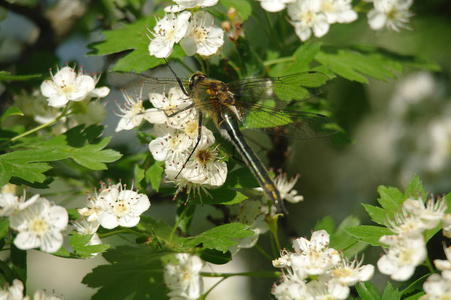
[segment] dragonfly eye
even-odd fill
[[[201,72],[197,72],[193,74],[189,77],[189,86],[192,91],[193,86],[194,87],[198,84],[208,78],[207,77],[207,76]]]

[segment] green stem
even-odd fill
[[[200,275],[206,277],[220,277],[227,278],[235,276],[243,276],[257,278],[278,278],[280,277],[282,273],[278,271],[257,271],[255,272],[249,272],[229,273],[225,273],[205,272],[200,272]]]
[[[144,234],[138,231],[128,228],[122,228],[120,229],[111,231],[107,233],[99,234],[97,235],[102,238],[114,235],[123,233],[128,234],[134,234],[139,236],[148,237],[148,234]]]
[[[19,135],[11,139],[11,142],[13,142],[21,138],[38,131],[51,125],[55,123],[61,119],[61,118],[65,117],[69,109],[69,106],[71,105],[68,104],[60,115],[53,120],[45,124],[43,124],[30,130]]]
[[[289,56],[290,57],[283,57],[271,60],[270,60],[263,62],[263,64],[265,67],[269,67],[268,66],[280,63],[289,62],[293,61],[293,57]]]
[[[273,259],[262,247],[257,244],[255,246],[258,251],[265,257],[269,260],[272,261]]]
[[[176,221],[176,222],[171,232],[169,240],[172,243],[177,229],[185,214],[188,210],[190,203],[189,205],[189,201],[185,209],[180,215]]]
[[[432,265],[431,261],[430,261],[429,257],[427,257],[424,263],[424,264],[429,270],[431,274],[435,273],[437,271],[435,271],[433,266]]]

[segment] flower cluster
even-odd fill
[[[409,11],[409,9],[413,3],[413,0],[373,0],[374,8],[368,12],[368,19],[370,27],[374,30],[379,30],[385,28],[399,32],[402,28],[409,29],[411,28],[406,24],[409,22],[409,18],[413,16],[413,13]]]
[[[300,237],[293,242],[293,248],[294,252],[283,250],[280,258],[273,261],[273,265],[284,270],[280,284],[274,286],[272,292],[277,299],[318,299],[322,296],[322,299],[346,299],[349,295],[350,291],[349,286],[355,285],[358,281],[367,281],[373,276],[374,270],[374,266],[370,265],[363,265],[357,261],[349,261],[334,249],[329,247],[329,234],[324,230],[320,230],[312,233],[311,241]]]
[[[451,246],[447,248],[444,246],[444,250],[447,260],[441,260],[437,259],[433,261],[437,269],[441,271],[441,275],[437,274],[433,274],[429,276],[425,283],[423,284],[423,288],[426,294],[420,297],[419,300],[444,299],[451,299]]]
[[[147,112],[152,115],[148,120],[155,125],[155,130],[157,138],[151,141],[149,145],[149,149],[154,157],[157,161],[164,161],[166,166],[166,177],[168,181],[174,181],[179,186],[176,195],[186,187],[188,192],[193,191],[201,187],[208,187],[221,186],[225,182],[227,175],[227,167],[225,162],[218,157],[217,146],[214,146],[215,138],[212,132],[204,126],[199,127],[197,113],[195,109],[191,109],[192,100],[185,96],[179,88],[171,88],[167,96],[164,94],[152,93],[149,98],[154,107]]]
[[[351,9],[351,0],[342,0],[338,1],[332,0],[324,0],[320,1],[314,0],[301,0],[288,5],[287,11],[290,18],[290,22],[294,27],[296,33],[301,40],[304,41],[308,40],[311,36],[312,32],[317,37],[323,37],[329,30],[330,24],[339,23],[349,23],[355,21],[357,18],[357,13]]]
[[[66,229],[68,222],[68,214],[65,208],[53,204],[45,198],[35,195],[26,201],[25,194],[22,198],[9,193],[2,193],[0,196],[0,216],[5,216],[9,217],[9,223],[11,228],[18,233],[13,242],[18,249],[25,250],[39,248],[43,251],[50,253],[54,253],[60,249],[63,243],[63,236],[62,232]]]
[[[164,270],[164,279],[167,286],[171,291],[167,294],[172,298],[169,299],[196,299],[200,297],[203,292],[203,280],[199,273],[205,264],[198,256],[185,253],[179,253],[175,255],[175,261],[167,264]]]
[[[23,300],[29,300],[31,297],[23,295],[24,291],[24,286],[22,282],[18,279],[14,279],[11,286],[6,285],[5,289],[0,289],[0,299]],[[57,296],[53,293],[50,295],[47,294],[45,290],[37,290],[33,296],[33,300],[55,300],[64,299],[64,297]]]
[[[88,195],[88,206],[77,211],[86,219],[75,226],[80,232],[95,233],[99,225],[107,229],[112,229],[118,226],[129,227],[134,227],[139,223],[140,215],[147,210],[151,205],[147,195],[138,193],[134,191],[132,186],[130,190],[126,189],[127,185],[120,183],[116,185],[101,183],[101,188],[95,196]]]
[[[336,23],[350,23],[356,20],[358,16],[351,6],[351,0],[256,0],[261,2],[262,8],[269,12],[275,12],[280,11],[287,7],[287,12],[289,16],[289,22],[294,26],[296,34],[303,41],[308,40],[312,34],[317,37],[323,37],[329,30],[330,25]],[[374,8],[369,11],[368,16],[368,21],[371,29],[378,30],[385,28],[399,32],[401,28],[409,29],[407,23],[412,15],[409,9],[414,0],[373,0]]]
[[[176,195],[186,188],[188,193],[192,191],[198,193],[200,188],[208,193],[205,188],[224,185],[227,175],[227,164],[219,158],[214,136],[210,130],[203,126],[199,128],[197,111],[192,107],[192,100],[184,94],[180,88],[170,88],[168,93],[151,93],[148,97],[154,108],[144,110],[141,98],[134,100],[131,96],[125,95],[127,103],[125,107],[121,108],[122,117],[115,131],[132,129],[140,124],[143,119],[155,125],[154,128],[157,138],[150,142],[149,149],[156,161],[165,161],[166,169],[166,178],[168,182],[175,182],[178,187]],[[199,129],[201,133],[201,137],[198,141]]]
[[[214,17],[205,11],[198,11],[192,14],[190,11],[184,11],[179,14],[174,13],[186,9],[191,9],[197,7],[204,7],[216,5],[217,0],[208,0],[186,1],[178,0],[178,5],[166,8],[166,14],[156,25],[150,32],[152,36],[149,48],[150,55],[161,58],[170,56],[175,43],[179,43],[187,55],[191,56],[197,53],[203,56],[210,56],[217,53],[219,49],[224,44],[224,31],[220,28],[214,25]]]
[[[45,80],[41,85],[41,93],[48,98],[48,105],[57,108],[63,107],[70,101],[81,102],[79,101],[88,100],[92,98],[99,98],[107,96],[110,91],[108,87],[94,88],[100,77],[96,75],[92,76],[84,74],[82,68],[79,69],[78,74],[74,68],[67,66],[59,69],[55,75],[51,72],[51,80]]]
[[[404,201],[402,211],[395,215],[394,220],[389,221],[388,228],[396,235],[385,235],[380,238],[380,242],[389,246],[385,251],[386,253],[378,260],[377,265],[381,273],[388,275],[394,280],[403,281],[409,279],[413,274],[416,267],[424,261],[427,255],[426,244],[422,233],[426,230],[435,228],[444,217],[444,213],[447,208],[445,201],[441,198],[435,202],[431,197],[425,204],[421,198],[415,199],[408,199]]]

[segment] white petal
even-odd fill
[[[118,226],[119,226],[119,224],[117,218],[111,213],[100,213],[98,217],[98,220],[101,226],[107,229],[112,229]]]
[[[379,30],[383,28],[387,20],[387,16],[385,14],[373,9],[368,14],[368,22],[371,29],[375,30]]]
[[[46,97],[51,97],[57,95],[57,91],[55,90],[55,86],[52,80],[45,80],[41,85],[41,93]]]
[[[68,222],[68,214],[66,209],[60,206],[52,206],[50,209],[50,214],[49,212],[50,217],[49,221],[53,227],[60,230],[64,230],[67,226]]]
[[[69,102],[69,99],[64,95],[59,96],[55,94],[54,96],[49,97],[48,101],[48,105],[51,106],[58,108],[63,107]]]
[[[27,231],[18,234],[14,240],[14,243],[16,247],[22,250],[26,250],[35,248],[39,247],[41,243],[39,238],[34,234],[31,233]]]
[[[95,98],[101,98],[105,97],[109,94],[110,90],[108,87],[100,87],[95,89],[90,92],[89,96]]]

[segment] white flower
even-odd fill
[[[444,250],[447,260],[442,260],[438,259],[434,260],[434,263],[437,269],[442,271],[446,270],[450,270],[451,272],[451,246],[447,248],[444,245]]]
[[[393,232],[400,236],[405,237],[416,237],[422,233],[425,229],[421,220],[418,216],[409,213],[403,208],[401,212],[394,215],[394,220],[388,220],[386,226]]]
[[[185,11],[177,16],[173,13],[168,14],[158,22],[152,31],[149,31],[153,36],[149,45],[149,54],[159,58],[168,57],[171,55],[173,48],[174,44],[179,42],[185,35],[187,31],[189,22],[188,21],[191,16],[190,12]]]
[[[413,275],[415,268],[425,260],[427,254],[425,242],[420,234],[415,238],[406,238],[395,235],[383,236],[380,238],[380,242],[391,246],[382,257],[378,260],[377,265],[380,272],[387,275],[391,275],[391,279],[399,281],[404,281],[408,279]]]
[[[49,296],[45,290],[38,290],[34,293],[33,298],[33,300],[62,300],[65,298],[62,296],[56,296],[54,292],[52,292]]]
[[[413,2],[413,0],[373,0],[374,8],[368,12],[368,21],[371,29],[375,30],[379,30],[385,27],[390,30],[393,30],[399,32],[401,28],[409,29],[410,27],[405,23],[409,23],[409,18],[414,15],[409,10],[409,9]]]
[[[224,32],[221,28],[214,26],[214,17],[205,11],[199,11],[194,14],[192,18],[185,36],[180,42],[180,44],[188,56],[191,56],[197,53],[203,56],[209,56],[217,53],[219,48],[224,44]]]
[[[326,16],[329,24],[338,23],[348,23],[352,22],[356,20],[358,16],[356,12],[352,9],[351,4],[351,0],[322,0],[322,11]]]
[[[92,222],[90,222],[85,218],[80,218],[80,219],[74,222],[73,221],[73,225],[77,231],[78,232],[85,235],[89,235],[92,234],[91,240],[89,241],[87,245],[97,245],[101,244],[101,241],[99,237],[96,233],[100,225],[100,223],[96,220]]]
[[[423,289],[426,294],[420,297],[419,300],[430,300],[451,299],[451,271],[443,271],[441,275],[435,274],[430,275],[423,285]]]
[[[13,285],[9,286],[7,282],[4,289],[0,289],[0,299],[9,300],[29,300],[29,297],[27,296],[24,297],[23,293],[24,291],[24,287],[23,283],[19,280],[18,279],[14,279],[13,281]]]
[[[331,272],[332,279],[328,281],[329,291],[338,299],[344,299],[348,297],[350,291],[349,287],[354,285],[360,281],[367,281],[373,277],[374,271],[374,266],[369,264],[361,266],[362,261],[358,262],[355,258],[351,263],[344,257],[341,262],[336,266],[334,268],[332,274]]]
[[[181,172],[181,175],[189,181],[193,183],[212,186],[220,186],[224,184],[227,176],[227,167],[226,163],[218,158],[216,148],[211,148],[214,142],[214,138],[201,140],[194,153]]]
[[[421,197],[417,199],[406,199],[403,203],[403,209],[416,216],[421,220],[422,226],[425,229],[431,229],[437,226],[442,219],[447,208],[446,201],[445,203],[444,198],[439,199],[435,202],[433,198],[427,199],[426,206]]]
[[[101,226],[108,229],[114,228],[118,226],[129,227],[134,227],[139,223],[141,214],[148,209],[151,204],[146,194],[139,194],[133,190],[133,185],[130,190],[126,190],[126,185],[119,184],[110,186],[99,194],[97,201],[97,204],[102,208],[98,213],[98,220]]]
[[[303,279],[309,276],[325,274],[331,268],[336,265],[340,260],[340,254],[334,249],[328,247],[329,243],[329,234],[324,230],[313,232],[313,233],[310,241],[304,238],[299,238],[294,241],[293,244],[294,253],[282,252],[281,258],[280,258],[272,262],[275,267],[280,267],[289,266],[296,273],[299,278]]]
[[[448,238],[451,238],[451,214],[445,214],[443,218],[443,235]]]
[[[175,255],[177,261],[173,263],[172,262],[167,264],[164,271],[164,279],[167,286],[171,291],[167,294],[173,299],[196,299],[201,296],[203,289],[203,281],[199,273],[205,263],[197,256],[184,253],[179,253]]]
[[[208,7],[213,6],[217,4],[218,0],[173,0],[179,5],[170,6],[165,8],[166,13],[167,12],[178,12],[187,9]]]
[[[304,238],[298,238],[293,243],[293,248],[296,253],[291,259],[292,269],[298,273],[301,278],[303,273],[306,276],[323,274],[333,266],[337,264],[340,260],[339,253],[334,249],[328,247],[329,243],[329,235],[324,229],[313,233],[310,241]]]
[[[51,204],[46,198],[38,198],[35,202],[23,210],[16,214],[13,214],[10,218],[10,227],[19,232],[14,240],[14,244],[20,249],[25,250],[31,249],[39,247],[44,251],[49,253],[53,253],[57,251],[61,248],[63,241],[63,236],[61,232],[67,227],[68,221],[68,213],[63,207]]]
[[[144,118],[146,111],[143,107],[143,103],[141,99],[137,97],[136,100],[130,95],[123,91],[122,93],[126,101],[124,107],[118,106],[121,112],[121,118],[117,126],[115,131],[118,132],[124,130],[129,130],[139,126]]]
[[[254,235],[240,239],[237,238],[238,244],[228,247],[232,254],[236,254],[240,248],[252,248],[256,244],[258,240],[260,235],[263,234],[269,230],[269,226],[266,220],[266,215],[262,211],[262,202],[259,200],[250,200],[250,199],[242,203],[241,208],[236,218],[236,221],[242,223],[249,225],[250,230],[254,231]]]
[[[48,98],[48,105],[55,107],[63,107],[70,101],[80,101],[94,97],[104,97],[109,94],[109,89],[106,87],[95,89],[95,86],[99,78],[96,76],[92,77],[88,75],[84,75],[81,67],[77,74],[74,68],[66,66],[57,72],[54,76],[52,72],[51,73],[52,80],[45,80],[41,85],[41,91],[44,96]]]
[[[293,3],[297,0],[257,0],[261,2],[261,5],[263,9],[269,12],[277,12],[282,10],[287,6],[285,5],[289,3]]]
[[[197,113],[194,108],[189,108],[192,104],[192,100],[187,96],[183,92],[180,88],[170,88],[167,98],[165,94],[155,93],[150,93],[149,98],[150,101],[154,107],[153,109],[149,109],[145,117],[147,121],[153,124],[165,124],[173,128],[181,128],[184,124],[190,120],[197,119]]]
[[[297,190],[293,189],[296,183],[300,176],[299,174],[298,176],[294,177],[289,180],[287,178],[287,174],[285,173],[281,173],[274,179],[274,183],[279,192],[282,199],[287,201],[291,203],[297,203],[301,201],[304,199],[302,195],[296,195],[298,194]]]
[[[301,41],[305,41],[309,39],[311,35],[312,31],[316,37],[322,37],[328,32],[329,28],[329,24],[326,16],[321,10],[321,1],[315,0],[300,0],[292,4],[289,4],[287,9],[290,19],[290,23],[295,27],[295,31]]]
[[[100,206],[97,200],[99,196],[96,191],[96,193],[95,197],[90,194],[87,195],[87,207],[79,209],[77,209],[81,216],[85,217],[86,218],[88,222],[93,222],[97,220],[98,218],[98,214],[103,210],[102,206]],[[101,192],[107,188],[106,184],[103,182],[101,182],[101,187],[100,192]]]
[[[1,194],[0,195],[0,217],[5,216],[10,216],[15,213],[24,209],[35,202],[39,197],[39,195],[35,195],[26,201],[26,193],[21,197],[16,196],[10,193],[3,193]]]
[[[289,272],[283,274],[282,279],[279,285],[274,285],[271,292],[275,297],[276,299],[281,300],[306,299],[314,299],[312,294],[310,294],[304,281],[304,280],[300,279],[294,274]]]
[[[180,169],[185,162],[187,158],[188,149],[192,146],[192,140],[187,136],[180,132],[165,125],[157,125],[154,129],[158,137],[149,143],[149,149],[153,156],[155,160],[160,161],[167,161],[171,164],[181,163]]]

